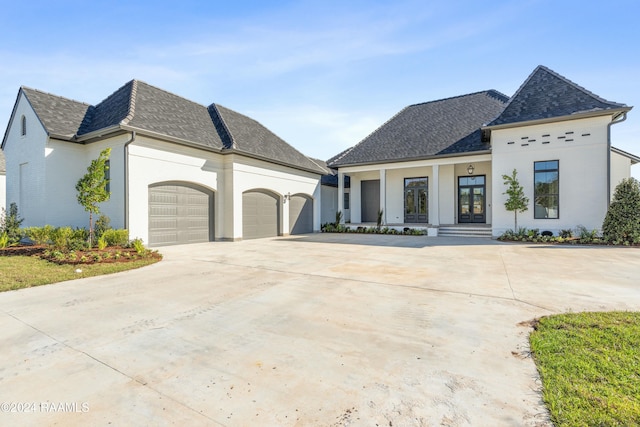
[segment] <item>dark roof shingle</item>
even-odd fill
[[[367,163],[385,162],[424,158],[441,155],[481,151],[489,149],[488,144],[482,141],[480,128],[501,113],[509,97],[495,90],[484,91],[435,101],[408,106],[355,146],[335,156],[327,162],[330,167]]]
[[[207,107],[137,80],[132,80],[95,106],[75,101],[27,88],[21,88],[45,127],[48,133],[73,141],[92,132],[115,127],[133,128],[174,138],[187,144],[215,150],[236,150],[241,154],[252,155],[266,160],[322,174],[325,170],[256,121],[237,112],[215,104]]]
[[[25,87],[21,87],[21,91],[26,95],[27,99],[43,124],[47,132],[51,135],[60,136],[71,139],[77,132],[86,116],[87,112],[90,108],[89,104],[83,103]]]
[[[539,65],[519,88],[500,115],[488,125],[491,126],[573,115],[577,113],[601,110],[617,109],[626,107],[626,105],[605,100],[544,66]]]

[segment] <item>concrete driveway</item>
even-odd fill
[[[1,425],[214,425],[245,426],[548,426],[548,416],[541,402],[540,385],[532,359],[528,355],[528,319],[557,312],[592,310],[637,310],[640,305],[640,253],[639,249],[504,244],[486,239],[455,239],[400,236],[318,234],[297,237],[162,248],[165,261],[139,270],[0,294],[0,379]]]

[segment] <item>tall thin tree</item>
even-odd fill
[[[107,184],[109,181],[106,177],[107,162],[111,152],[111,148],[107,148],[102,151],[97,159],[92,160],[87,169],[87,173],[79,180],[76,186],[78,203],[84,207],[85,211],[89,212],[89,246],[92,246],[93,234],[93,214],[99,214],[100,210],[98,204],[109,200],[111,194],[107,189]]]
[[[528,208],[529,199],[525,196],[523,187],[520,184],[517,178],[517,172],[515,168],[511,175],[501,175],[507,188],[503,194],[509,196],[505,203],[505,209],[508,211],[513,211],[514,215],[515,227],[514,232],[518,233],[517,212],[525,212]]]

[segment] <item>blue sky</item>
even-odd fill
[[[511,96],[537,65],[542,64],[608,100],[635,106],[626,122],[612,127],[614,146],[640,155],[640,1],[599,2],[550,0],[480,1],[242,1],[229,2],[211,1],[31,1],[4,3],[0,20],[0,122],[5,129],[19,86],[23,85],[92,104],[97,103],[134,77],[202,104],[218,103],[254,118],[307,155],[326,159],[361,140],[406,105],[493,88]],[[635,166],[632,174],[640,178],[640,166]]]

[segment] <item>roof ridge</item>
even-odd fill
[[[206,109],[208,107],[203,104],[198,102],[197,102],[175,93],[159,87],[148,83],[142,80],[137,79],[133,79],[136,83],[136,89],[139,84],[143,84],[151,88],[182,99],[190,103],[195,104],[202,107]]]
[[[212,109],[217,117],[220,121],[221,126],[222,126],[224,131],[229,139],[231,143],[231,147],[224,147],[230,149],[237,149],[237,144],[235,138],[231,132],[219,109],[217,103],[213,103],[206,109],[208,110]],[[216,124],[214,120],[214,128]],[[222,107],[225,108],[227,107]]]
[[[618,105],[622,107],[627,105],[626,104],[614,102],[603,98],[580,85],[565,77],[551,69],[543,65],[539,65],[534,71],[534,73],[539,69],[541,69],[573,86],[573,87],[594,98],[601,102]]]
[[[488,89],[486,90],[478,91],[470,93],[438,99],[419,103],[411,104],[406,107],[407,108],[415,106],[419,106],[433,103],[451,100],[464,97],[481,94],[486,94],[495,98],[495,96],[489,95],[492,92],[502,96],[508,100],[510,100],[508,96],[494,89]]]
[[[128,112],[126,117],[120,121],[120,125],[126,125],[134,118],[137,95],[138,80],[134,79],[131,82],[132,86],[130,95]]]
[[[22,85],[19,89],[25,89],[40,93],[46,95],[51,96],[69,101],[85,105],[91,107],[92,105],[83,101],[79,101],[74,99],[54,94],[48,92]]]

